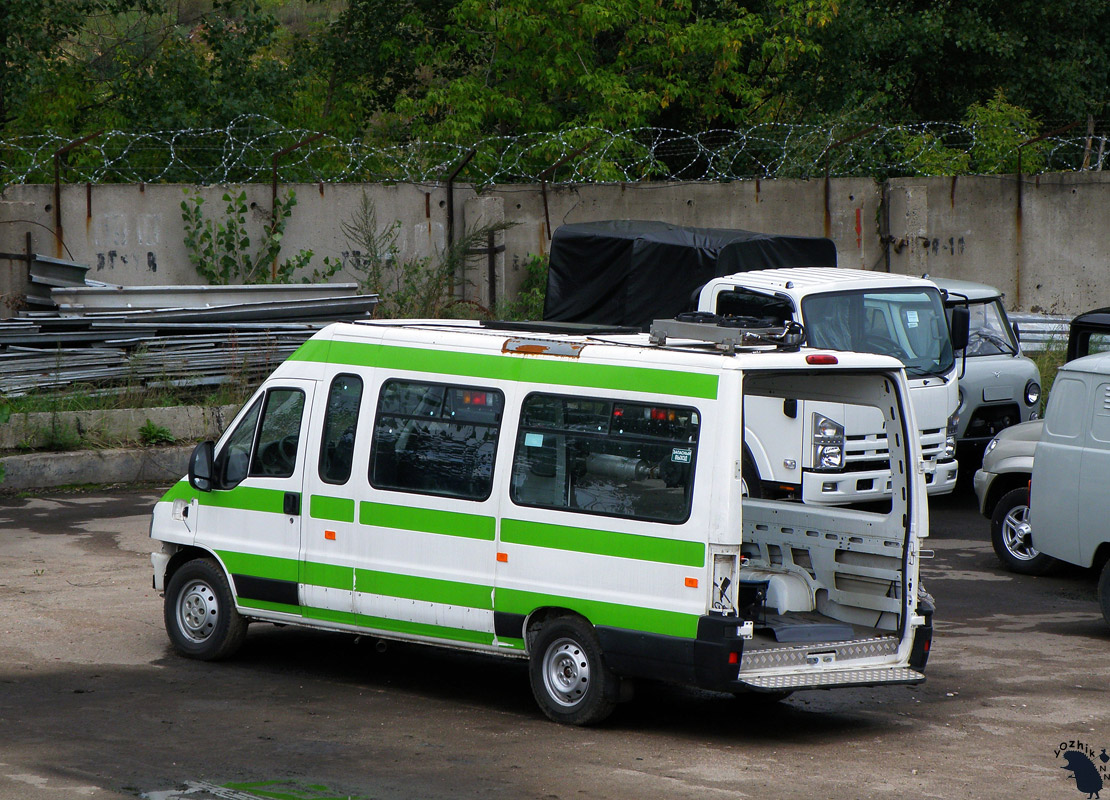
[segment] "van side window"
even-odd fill
[[[485,501],[492,491],[493,468],[504,403],[504,393],[494,389],[391,380],[383,385],[379,399],[370,458],[369,480],[373,488]]]
[[[1104,443],[1110,442],[1110,383],[1102,383],[1096,388],[1093,416],[1090,427],[1090,434],[1093,440]]]
[[[762,318],[775,325],[780,325],[793,317],[793,309],[791,303],[786,299],[750,291],[737,287],[730,290],[720,292],[716,299],[716,313],[723,315]]]
[[[302,416],[305,400],[304,392],[296,389],[278,388],[267,392],[264,403],[257,442],[253,452],[249,474],[253,476],[276,477],[291,477],[294,471],[298,447]]]
[[[216,457],[214,467],[217,486],[222,489],[231,489],[247,477],[250,458],[263,398],[259,398],[250,408],[229,436],[224,448]]]
[[[689,518],[699,429],[699,413],[693,408],[645,405],[641,403],[538,394],[525,398],[512,472],[510,495],[515,504],[678,524]]]
[[[1059,378],[1053,384],[1046,410],[1045,428],[1053,436],[1071,439],[1078,437],[1086,418],[1087,388],[1083,381],[1070,378]]]
[[[324,424],[318,468],[321,480],[333,484],[345,484],[350,477],[353,462],[354,442],[363,387],[362,379],[354,375],[340,374],[332,381],[324,416]]]

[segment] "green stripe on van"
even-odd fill
[[[217,554],[224,563],[229,573],[257,577],[288,581],[295,583],[300,583],[299,564],[298,560],[231,551],[217,550]]]
[[[338,341],[310,340],[290,356],[288,360],[321,361],[396,370],[414,371],[481,379],[491,379],[607,389],[657,393],[696,398],[717,399],[718,379],[717,375],[654,368],[599,364],[570,359],[452,352],[448,350]]]
[[[361,524],[492,541],[495,537],[495,517],[409,506],[394,505],[364,501],[359,504],[359,520]]]
[[[304,562],[300,582],[304,584],[348,591],[354,589],[354,569],[349,566],[343,566],[314,562]]]
[[[501,524],[501,542],[569,551],[701,568],[705,563],[705,547],[703,543],[592,529],[517,520],[505,518]]]
[[[606,626],[636,631],[696,639],[699,615],[652,609],[585,599],[536,593],[512,589],[498,588],[496,592],[495,609],[499,612],[527,615],[536,609],[545,607],[564,608],[579,613],[596,626]]]
[[[310,514],[312,518],[344,522],[354,522],[355,516],[355,501],[350,498],[342,498],[319,495],[311,495],[310,500]]]
[[[486,610],[493,609],[492,586],[471,584],[376,571],[355,569],[355,587],[357,591],[371,594]]]
[[[178,499],[191,500],[196,498],[201,506],[206,506],[283,514],[285,491],[241,486],[229,490],[206,492],[198,492],[186,480],[182,480],[169,489],[163,497],[161,501],[171,502]]]
[[[494,634],[490,632],[478,631],[441,626],[425,623],[414,622],[359,614],[355,616],[355,623],[364,627],[413,635],[417,635],[444,640],[479,644],[492,646],[494,641]]]

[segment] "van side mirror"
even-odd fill
[[[958,351],[966,348],[969,340],[969,334],[970,314],[969,309],[965,306],[955,306],[951,308],[950,329],[950,333],[953,349]]]
[[[191,486],[199,491],[210,492],[214,487],[213,475],[214,471],[214,442],[206,441],[197,445],[191,456],[189,468],[188,479]]]

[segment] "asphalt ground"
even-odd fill
[[[937,599],[936,637],[924,685],[798,693],[774,707],[706,692],[647,683],[600,728],[569,728],[546,721],[531,696],[524,663],[413,645],[391,645],[383,654],[371,639],[255,624],[239,657],[217,665],[186,660],[171,653],[162,623],[162,600],[151,588],[147,514],[159,491],[116,489],[0,498],[0,800],[55,798],[350,798],[833,798],[1085,798],[1094,779],[1110,784],[1100,753],[1110,745],[1110,630],[1097,609],[1094,574],[1073,568],[1038,578],[1007,574],[998,565],[970,493],[933,501],[930,544],[936,555],[922,568],[926,586]],[[1087,754],[1095,775],[1065,770],[1068,749]]]

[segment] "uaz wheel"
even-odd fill
[[[596,633],[590,625],[578,617],[564,616],[542,623],[533,642],[529,671],[533,693],[540,707],[548,717],[557,722],[575,725],[590,725],[604,720],[613,711],[619,691],[619,681],[605,665]]]
[[[1033,547],[1029,522],[1029,492],[1027,487],[1012,490],[1003,496],[995,507],[991,522],[992,544],[1000,561],[1011,571],[1028,575],[1043,575],[1054,565],[1054,559],[1039,552]]]
[[[209,559],[198,559],[182,565],[173,575],[166,588],[164,606],[164,619],[167,632],[174,647],[182,655],[203,660],[218,660],[230,657],[241,645],[246,633],[247,623],[238,613],[225,575],[216,563]]]

